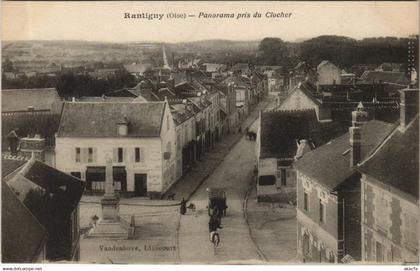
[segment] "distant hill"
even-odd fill
[[[3,53],[3,59],[8,58],[18,67],[28,68],[32,65],[41,66],[53,62],[65,65],[82,65],[93,62],[116,63],[120,64],[147,61],[151,60],[156,63],[162,63],[162,53],[161,49],[162,43],[158,42],[131,42],[117,43],[69,40],[57,41],[34,41],[4,41],[2,45]],[[306,60],[315,66],[323,60],[329,60],[344,68],[357,64],[380,64],[384,62],[405,62],[407,58],[407,38],[385,37],[367,38],[360,40],[342,36],[325,35],[314,38],[300,39],[294,42],[286,42],[288,59],[287,66],[293,65],[301,60]],[[239,41],[220,39],[213,39],[188,42],[164,43],[171,63],[183,58],[200,58],[204,61],[222,63],[230,65],[239,62],[253,62],[265,65],[269,58],[259,59],[259,40]],[[274,65],[287,65],[276,59]]]

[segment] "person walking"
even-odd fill
[[[184,215],[186,212],[186,205],[188,201],[183,198],[182,199],[182,200],[180,204],[180,211],[181,215]]]

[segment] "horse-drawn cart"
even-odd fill
[[[208,198],[208,215],[210,216],[215,215],[220,216],[222,215],[226,216],[226,211],[227,207],[226,200],[226,192],[221,188],[207,188],[209,200]]]

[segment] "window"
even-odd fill
[[[258,184],[261,186],[275,185],[276,181],[276,179],[274,175],[268,175],[266,176],[260,176],[259,179]]]
[[[388,214],[389,216],[388,209],[388,203],[385,197],[385,193],[376,193],[375,196],[375,201],[376,199],[375,206],[375,222],[377,229],[383,231],[381,232],[387,233],[388,227]]]
[[[93,161],[93,148],[88,148],[88,163],[92,163]]]
[[[307,192],[304,192],[304,205],[303,207],[305,211],[309,211],[308,200],[308,196]]]
[[[117,161],[119,162],[123,162],[123,148],[118,148],[118,149],[117,153],[118,157]]]
[[[105,189],[105,167],[87,167],[86,174],[86,189],[89,191],[104,191]]]
[[[169,116],[168,115],[166,119],[167,123],[167,130],[171,129],[170,128]]]
[[[326,219],[326,214],[325,205],[320,199],[319,204],[319,219],[320,223],[325,223]]]
[[[81,161],[81,150],[80,148],[76,148],[76,155],[75,159],[76,163],[80,163]]]
[[[283,168],[282,167],[280,176],[281,178],[281,184],[282,186],[286,186],[286,170],[287,169]]]
[[[137,163],[141,161],[141,159],[140,148],[135,148],[135,162]]]

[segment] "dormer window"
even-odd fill
[[[126,116],[125,116],[119,120],[117,124],[117,131],[119,136],[127,136],[128,134],[128,120]]]

